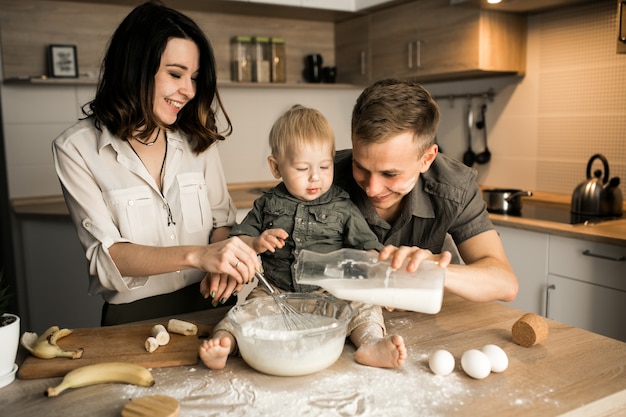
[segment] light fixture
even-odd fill
[[[502,0],[488,0],[486,1],[490,4],[497,4],[501,3]]]

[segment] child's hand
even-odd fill
[[[263,253],[267,251],[274,252],[276,248],[280,249],[284,247],[285,243],[284,240],[288,237],[288,233],[282,229],[268,229],[263,232],[259,237],[253,239],[252,246],[254,250],[258,253]]]

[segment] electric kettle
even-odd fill
[[[618,217],[622,215],[622,208],[623,200],[622,193],[619,187],[620,183],[619,177],[614,177],[609,180],[609,165],[607,159],[601,154],[595,154],[590,159],[587,165],[587,180],[581,183],[574,189],[571,204],[571,212],[579,215],[597,217]],[[592,165],[597,158],[603,163],[604,172],[599,169],[594,171],[593,176],[591,174]]]

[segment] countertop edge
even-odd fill
[[[626,218],[585,225],[586,224],[573,225],[490,213],[490,218],[495,226],[503,226],[572,238],[582,239],[595,242],[626,246]],[[16,198],[11,199],[11,205],[15,214],[21,216],[68,217],[69,215],[63,196],[56,195],[36,197]],[[228,183],[228,189],[238,209],[244,209],[251,208],[255,200],[266,190],[276,185],[278,181],[261,181],[257,182]],[[569,205],[571,197],[563,194],[540,192],[534,192],[532,197],[524,198],[524,204],[532,204],[558,206]]]

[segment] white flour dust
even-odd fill
[[[456,374],[443,377],[436,376],[429,372],[422,362],[426,361],[426,353],[417,360],[408,361],[401,369],[381,369],[357,365],[358,373],[334,371],[332,367],[318,373],[313,377],[274,377],[259,373],[245,366],[230,367],[231,361],[223,371],[210,371],[203,367],[191,368],[184,378],[167,368],[152,370],[157,384],[149,389],[132,386],[124,387],[124,396],[129,399],[149,395],[167,395],[177,399],[181,405],[181,416],[254,416],[295,415],[306,417],[331,416],[343,417],[356,416],[393,416],[404,415],[411,410],[424,417],[445,415],[463,406],[463,400],[468,394],[468,389]]]
[[[251,369],[240,358],[231,358],[223,371],[212,371],[199,364],[197,368],[188,367],[151,369],[156,381],[155,387],[145,388],[128,385],[123,387],[123,400],[152,395],[166,395],[179,400],[182,417],[255,416],[352,417],[393,417],[402,416],[443,417],[453,415],[464,415],[468,408],[476,410],[476,404],[494,404],[519,410],[521,415],[529,415],[536,406],[557,410],[559,402],[552,399],[555,390],[546,386],[537,386],[532,389],[525,388],[511,389],[510,381],[517,379],[514,374],[507,378],[507,372],[478,381],[471,379],[457,366],[451,375],[435,376],[428,368],[428,352],[409,349],[408,358],[403,367],[396,369],[382,369],[362,366],[353,362],[353,347],[345,346],[349,351],[339,359],[338,364],[310,376],[296,377],[281,377],[266,375]],[[489,384],[489,389],[485,390],[488,378],[502,378]]]

